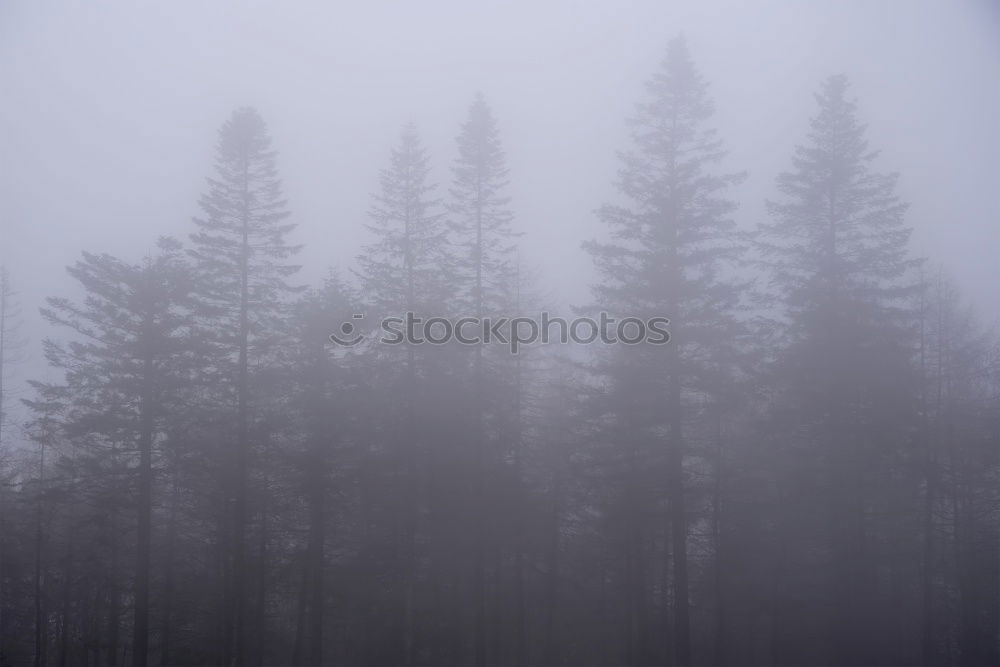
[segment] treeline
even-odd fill
[[[711,127],[712,102],[682,40],[675,39],[630,120],[633,141],[621,155],[617,200],[596,211],[610,233],[586,245],[600,277],[581,313],[671,318],[669,344],[528,348],[516,355],[497,345],[334,345],[328,335],[367,331],[384,316],[513,316],[543,309],[542,286],[520,264],[504,154],[493,113],[478,95],[459,131],[449,186],[431,184],[431,159],[413,127],[406,126],[382,173],[357,267],[307,289],[297,284],[291,219],[265,124],[254,109],[238,109],[219,131],[215,166],[187,241],[163,239],[155,253],[136,262],[89,252],[68,269],[82,297],[51,297],[42,312],[60,335],[43,346],[58,381],[33,383],[22,446],[4,429],[0,498],[0,665],[574,665],[595,664],[978,665],[998,663],[1000,349],[941,273],[913,256],[895,175],[879,173],[845,77],[832,76],[820,85],[810,129],[776,183],[767,218],[750,233],[735,227],[733,189],[743,176],[723,171],[724,143]],[[5,278],[2,314],[13,317]]]

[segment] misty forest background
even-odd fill
[[[414,126],[403,127],[372,199],[365,248],[355,264],[308,288],[298,281],[292,209],[283,196],[277,153],[259,113],[240,108],[220,126],[215,163],[187,238],[161,240],[155,253],[129,258],[86,252],[67,270],[79,289],[51,295],[42,312],[58,334],[43,343],[50,379],[33,382],[19,412],[0,384],[0,407],[28,419],[3,421],[0,433],[0,665],[469,665],[702,664],[979,665],[999,662],[1000,348],[935,262],[915,256],[895,174],[880,173],[864,124],[865,107],[843,75],[817,82],[810,127],[774,185],[765,218],[753,231],[736,228],[732,190],[743,175],[722,170],[726,139],[713,130],[711,96],[681,37],[671,42],[628,123],[634,141],[619,156],[618,198],[595,211],[610,234],[585,246],[599,277],[577,314],[671,318],[669,345],[532,346],[513,356],[505,346],[334,346],[327,337],[358,312],[369,326],[385,316],[531,315],[547,307],[545,288],[516,250],[531,237],[515,231],[502,138],[486,97],[473,98],[453,155],[428,155]],[[0,383],[30,344],[18,327],[25,308],[13,286],[32,277],[3,274],[0,296]],[[452,164],[450,183],[431,183],[432,161]]]

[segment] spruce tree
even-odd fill
[[[26,342],[21,333],[21,310],[9,271],[6,266],[0,265],[0,476],[2,471],[4,452],[4,427],[8,424],[9,416],[6,410],[10,402],[9,380],[8,376],[12,366],[23,360],[23,353]]]
[[[87,254],[68,271],[81,284],[87,297],[79,303],[52,297],[43,313],[50,323],[69,328],[78,338],[66,344],[47,342],[46,351],[49,363],[65,372],[65,385],[61,388],[68,405],[63,426],[67,434],[79,440],[109,439],[138,454],[134,469],[137,508],[132,665],[145,665],[148,657],[154,467],[154,447],[171,407],[176,408],[176,389],[184,371],[183,360],[190,355],[188,334],[192,325],[193,283],[177,242],[164,238],[159,245],[159,254],[138,265],[130,265],[108,255]]]
[[[617,186],[625,203],[600,207],[598,217],[610,230],[610,241],[586,243],[602,281],[593,288],[594,307],[618,318],[669,317],[671,340],[665,345],[618,346],[597,365],[608,387],[596,405],[606,424],[617,424],[609,434],[630,478],[623,495],[628,567],[627,616],[632,627],[626,659],[633,662],[649,661],[646,572],[643,553],[649,527],[642,520],[663,496],[667,499],[672,563],[674,660],[681,665],[691,664],[688,547],[689,518],[684,461],[690,450],[687,441],[700,398],[718,392],[735,360],[735,344],[742,332],[736,314],[740,301],[740,285],[731,277],[742,248],[731,216],[737,205],[726,194],[743,176],[721,172],[717,166],[726,154],[714,130],[707,125],[713,111],[705,82],[692,63],[683,37],[671,40],[663,64],[646,85],[647,95],[631,120],[632,149],[621,155],[622,166]]]
[[[483,319],[486,315],[499,316],[510,306],[512,263],[515,233],[511,226],[513,216],[509,208],[508,185],[508,170],[495,118],[483,95],[478,92],[457,138],[458,156],[452,168],[451,200],[449,209],[453,243],[456,247],[456,279],[460,289],[457,302],[464,310],[461,315]],[[486,486],[489,482],[488,467],[495,452],[487,452],[489,405],[487,379],[489,373],[483,344],[478,344],[473,351],[471,406],[472,485],[473,505],[479,518],[488,515]],[[473,621],[472,632],[475,664],[480,667],[486,663],[487,636],[486,521],[475,518],[472,534],[473,584]]]
[[[359,257],[359,277],[369,306],[382,316],[401,316],[406,310],[425,315],[444,314],[449,295],[448,278],[449,259],[445,226],[439,201],[433,198],[434,185],[428,181],[431,170],[429,156],[421,143],[415,125],[409,124],[403,127],[398,144],[392,149],[389,166],[380,173],[380,191],[375,195],[367,226],[374,238]]]
[[[5,577],[6,573],[5,553],[7,549],[6,530],[9,510],[7,486],[11,477],[8,467],[12,449],[5,446],[9,431],[7,425],[10,420],[7,407],[10,403],[9,376],[11,367],[22,360],[25,341],[20,332],[21,312],[8,270],[5,266],[0,265],[0,665],[5,658],[7,639],[7,625]]]
[[[829,76],[816,97],[819,109],[811,123],[807,142],[795,149],[791,171],[779,175],[777,186],[782,198],[768,203],[770,221],[761,225],[759,249],[771,272],[771,280],[783,316],[785,345],[774,369],[784,403],[795,423],[786,422],[788,449],[782,460],[800,462],[779,485],[805,493],[780,511],[806,511],[797,530],[813,533],[812,540],[831,558],[827,566],[803,568],[801,587],[829,586],[834,610],[828,624],[831,654],[825,658],[843,664],[892,661],[893,656],[882,654],[889,644],[874,637],[881,630],[873,617],[876,603],[870,583],[879,572],[879,545],[872,539],[880,530],[870,518],[880,514],[889,495],[877,492],[908,442],[905,417],[913,408],[911,356],[915,347],[907,301],[918,285],[913,272],[919,262],[908,255],[909,230],[903,218],[907,207],[895,194],[897,174],[880,174],[874,170],[877,153],[869,148],[845,75]],[[800,479],[813,478],[817,483],[803,489]],[[788,651],[815,651],[804,643]],[[792,652],[783,659],[806,659]],[[822,572],[832,571],[832,577],[823,582]]]
[[[350,425],[358,412],[358,373],[369,370],[360,363],[361,355],[341,355],[328,338],[332,327],[341,322],[350,322],[352,314],[360,311],[356,298],[335,274],[331,273],[320,288],[308,290],[295,305],[292,320],[292,343],[281,374],[284,380],[278,390],[291,398],[288,407],[294,417],[288,433],[292,442],[301,441],[299,448],[283,448],[282,458],[296,457],[291,488],[305,503],[305,540],[301,547],[301,571],[294,574],[300,578],[297,616],[291,664],[318,666],[324,664],[325,628],[329,617],[326,602],[330,587],[324,574],[328,568],[327,544],[330,540],[330,516],[346,503],[341,497],[334,507],[335,490],[341,486],[348,473],[346,452],[353,434]]]
[[[923,664],[940,664],[957,657],[960,664],[996,664],[998,646],[994,634],[1000,614],[996,595],[998,579],[998,508],[994,500],[998,475],[996,437],[1000,420],[996,407],[1000,391],[1000,351],[995,334],[982,326],[975,313],[941,269],[933,279],[925,281],[920,297],[920,366],[922,374],[920,419],[917,423],[921,447],[916,461],[922,474],[921,629]],[[958,608],[959,614],[948,614],[949,608]]]
[[[508,170],[496,120],[483,95],[477,93],[457,138],[458,156],[452,168],[453,181],[450,190],[451,199],[449,209],[453,243],[457,246],[456,255],[462,293],[460,298],[469,315],[479,317],[502,310],[507,304],[503,297],[509,290],[516,234],[511,227],[513,218],[507,189],[509,185]]]
[[[398,144],[392,149],[389,166],[380,173],[380,191],[375,194],[368,229],[375,238],[358,258],[360,283],[368,306],[367,316],[373,323],[386,317],[403,318],[409,313],[424,320],[448,315],[453,290],[450,283],[453,273],[443,217],[433,193],[435,186],[429,182],[430,160],[412,123],[403,128]],[[441,359],[437,349],[405,343],[401,345],[377,345],[368,349],[373,388],[381,394],[387,416],[380,431],[388,452],[394,457],[395,490],[389,492],[395,499],[395,514],[401,519],[396,538],[403,546],[396,564],[398,587],[396,604],[402,616],[399,623],[398,660],[408,665],[414,662],[416,615],[415,587],[422,554],[417,553],[419,519],[426,506],[418,491],[426,485],[417,477],[428,452],[427,424],[419,416],[428,414],[420,393]]]
[[[251,587],[247,578],[248,485],[254,418],[251,369],[270,354],[281,331],[287,293],[296,290],[287,280],[300,268],[289,261],[299,248],[289,245],[286,238],[293,228],[277,172],[276,158],[265,123],[255,108],[240,108],[219,129],[215,176],[208,179],[208,192],[199,200],[204,216],[194,219],[198,230],[191,236],[193,257],[204,303],[215,308],[217,314],[208,321],[219,352],[218,368],[224,379],[223,392],[232,402],[236,432],[228,462],[231,508],[228,519],[227,572],[225,611],[222,642],[223,662],[241,665],[246,663],[248,628],[247,594]]]

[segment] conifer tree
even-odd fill
[[[508,169],[495,118],[483,95],[478,92],[457,137],[458,156],[452,168],[453,181],[450,190],[451,199],[449,209],[453,242],[457,247],[457,264],[462,287],[461,302],[471,315],[478,317],[501,310],[506,304],[502,295],[509,292],[515,234],[511,226],[513,216],[510,209]]]
[[[889,645],[874,638],[880,627],[865,611],[876,608],[872,587],[865,584],[877,575],[880,559],[872,537],[878,530],[870,522],[890,495],[876,492],[908,443],[906,415],[915,410],[911,359],[915,345],[907,301],[918,285],[913,272],[919,262],[909,256],[909,230],[903,218],[907,207],[895,194],[897,175],[875,172],[876,152],[870,150],[844,75],[828,77],[817,94],[818,112],[811,122],[807,142],[795,150],[791,171],[779,175],[777,186],[782,198],[768,203],[770,221],[761,225],[759,249],[771,272],[771,280],[784,316],[785,347],[775,367],[785,409],[795,415],[795,424],[789,424],[789,457],[797,450],[803,466],[789,474],[824,481],[806,489],[789,477],[778,485],[795,486],[808,496],[786,504],[782,512],[796,508],[810,514],[803,526],[831,559],[827,567],[813,567],[801,574],[810,580],[832,570],[830,581],[796,583],[802,586],[829,585],[835,608],[828,626],[831,653],[826,659],[843,664],[893,661],[893,657],[876,652]],[[803,644],[788,650],[815,650]],[[790,653],[780,659],[805,659]]]
[[[640,662],[651,660],[646,614],[648,588],[642,554],[648,528],[640,520],[662,496],[668,499],[672,567],[674,660],[681,665],[691,664],[688,549],[689,517],[684,465],[697,397],[717,393],[735,360],[735,344],[742,332],[736,315],[740,300],[740,285],[730,277],[742,249],[731,216],[737,205],[726,194],[743,176],[719,172],[718,163],[726,156],[720,140],[707,124],[713,111],[706,84],[692,63],[683,37],[671,40],[663,63],[647,84],[647,96],[631,119],[632,149],[623,154],[618,188],[626,203],[600,207],[597,215],[610,229],[611,241],[586,243],[602,281],[593,288],[595,307],[619,319],[669,317],[671,340],[665,345],[618,346],[597,368],[607,378],[608,388],[596,408],[618,425],[611,438],[631,475],[623,501],[627,520],[633,524],[627,531],[629,573],[628,614],[633,626],[626,660]]]
[[[457,138],[458,156],[452,168],[451,204],[449,208],[453,242],[456,247],[457,283],[461,286],[457,302],[465,310],[461,315],[476,317],[481,321],[486,315],[499,316],[510,304],[509,299],[515,234],[511,226],[513,217],[509,208],[508,171],[496,121],[483,95],[478,93]],[[486,505],[489,464],[495,452],[487,452],[489,404],[487,382],[488,372],[484,346],[480,344],[474,347],[471,396],[472,430],[470,439],[473,453],[472,493],[479,517],[490,514]],[[473,572],[472,576],[473,618],[472,632],[475,664],[480,667],[487,662],[487,634],[486,528],[484,520],[476,520],[473,527],[472,546]]]
[[[429,182],[430,160],[412,123],[403,128],[398,144],[392,149],[389,166],[380,174],[380,190],[374,197],[368,229],[375,237],[358,259],[361,286],[369,308],[365,316],[377,322],[386,317],[405,318],[410,314],[421,319],[448,316],[452,291],[450,281],[453,274],[444,221],[433,193],[435,186]],[[396,515],[401,518],[399,541],[403,546],[396,564],[400,613],[399,661],[413,665],[416,621],[416,580],[422,557],[417,551],[418,523],[427,503],[418,494],[425,485],[418,477],[421,464],[428,456],[427,427],[418,416],[428,412],[422,403],[420,388],[434,372],[440,357],[437,349],[406,343],[399,345],[377,345],[369,349],[372,381],[385,402],[387,416],[381,435],[396,461]]]
[[[0,265],[0,665],[4,659],[7,634],[5,630],[7,626],[7,599],[5,585],[5,554],[7,547],[5,538],[9,512],[7,486],[9,478],[8,462],[11,458],[11,448],[7,447],[9,414],[7,408],[10,403],[9,376],[11,366],[22,360],[22,354],[25,342],[20,332],[21,314],[9,272],[5,266]]]
[[[47,343],[48,362],[66,372],[64,392],[70,401],[63,428],[76,439],[104,435],[123,442],[124,446],[136,453],[137,520],[132,665],[146,665],[148,657],[154,467],[154,446],[170,407],[183,371],[182,361],[190,355],[188,333],[192,324],[192,281],[176,240],[161,239],[158,255],[133,266],[110,256],[84,253],[84,258],[68,269],[87,294],[82,304],[59,298],[49,299],[49,307],[42,312],[51,323],[69,328],[79,338],[64,345]]]
[[[925,664],[940,664],[956,654],[962,664],[995,664],[998,647],[993,638],[1000,612],[995,592],[1000,575],[997,528],[998,508],[995,499],[998,477],[996,440],[1000,418],[996,409],[1000,391],[1000,351],[994,334],[984,327],[942,270],[925,284],[920,296],[920,366],[922,375],[919,429],[920,448],[918,462],[924,477],[922,485],[921,616],[921,656]],[[961,611],[956,615],[947,613],[952,605]]]
[[[2,474],[2,461],[4,454],[4,427],[8,424],[9,416],[6,411],[10,402],[8,375],[12,366],[23,359],[23,353],[26,342],[21,333],[21,311],[7,266],[0,265],[0,474]]]
[[[438,200],[433,198],[434,185],[429,182],[430,162],[426,149],[421,145],[415,125],[409,124],[403,128],[398,145],[392,148],[389,167],[380,173],[380,190],[374,197],[368,228],[375,238],[358,258],[360,283],[370,305],[380,315],[400,316],[407,311],[428,315],[444,313],[447,305],[449,260],[445,227]]]
[[[282,328],[286,295],[296,289],[287,281],[299,268],[288,261],[299,250],[285,239],[295,226],[287,221],[289,214],[277,173],[276,158],[265,123],[255,108],[240,108],[219,129],[215,176],[208,179],[208,192],[199,200],[204,216],[194,219],[198,230],[191,236],[193,257],[204,302],[217,310],[209,322],[219,352],[218,369],[224,378],[223,393],[233,402],[235,431],[228,463],[231,506],[228,523],[226,600],[222,644],[223,662],[243,665],[246,661],[248,630],[247,531],[249,470],[254,420],[251,368],[271,353]]]
[[[325,573],[329,566],[327,554],[334,494],[347,474],[345,451],[353,434],[349,426],[358,409],[352,397],[357,393],[357,370],[368,370],[334,347],[329,338],[330,327],[342,322],[351,322],[351,315],[359,311],[355,296],[335,274],[331,273],[320,288],[308,290],[294,306],[291,353],[284,364],[282,391],[292,397],[289,406],[295,418],[290,438],[301,440],[292,486],[305,501],[305,542],[302,548],[301,579],[292,663],[316,666],[324,664],[325,627],[328,614],[326,602],[329,586]]]

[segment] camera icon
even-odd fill
[[[348,321],[341,324],[339,328],[341,335],[339,336],[335,333],[329,334],[329,339],[336,344],[345,347],[351,347],[357,344],[363,340],[365,336],[359,333],[355,335],[356,327],[352,322]],[[364,313],[356,313],[352,315],[352,320],[360,320],[364,318]]]

